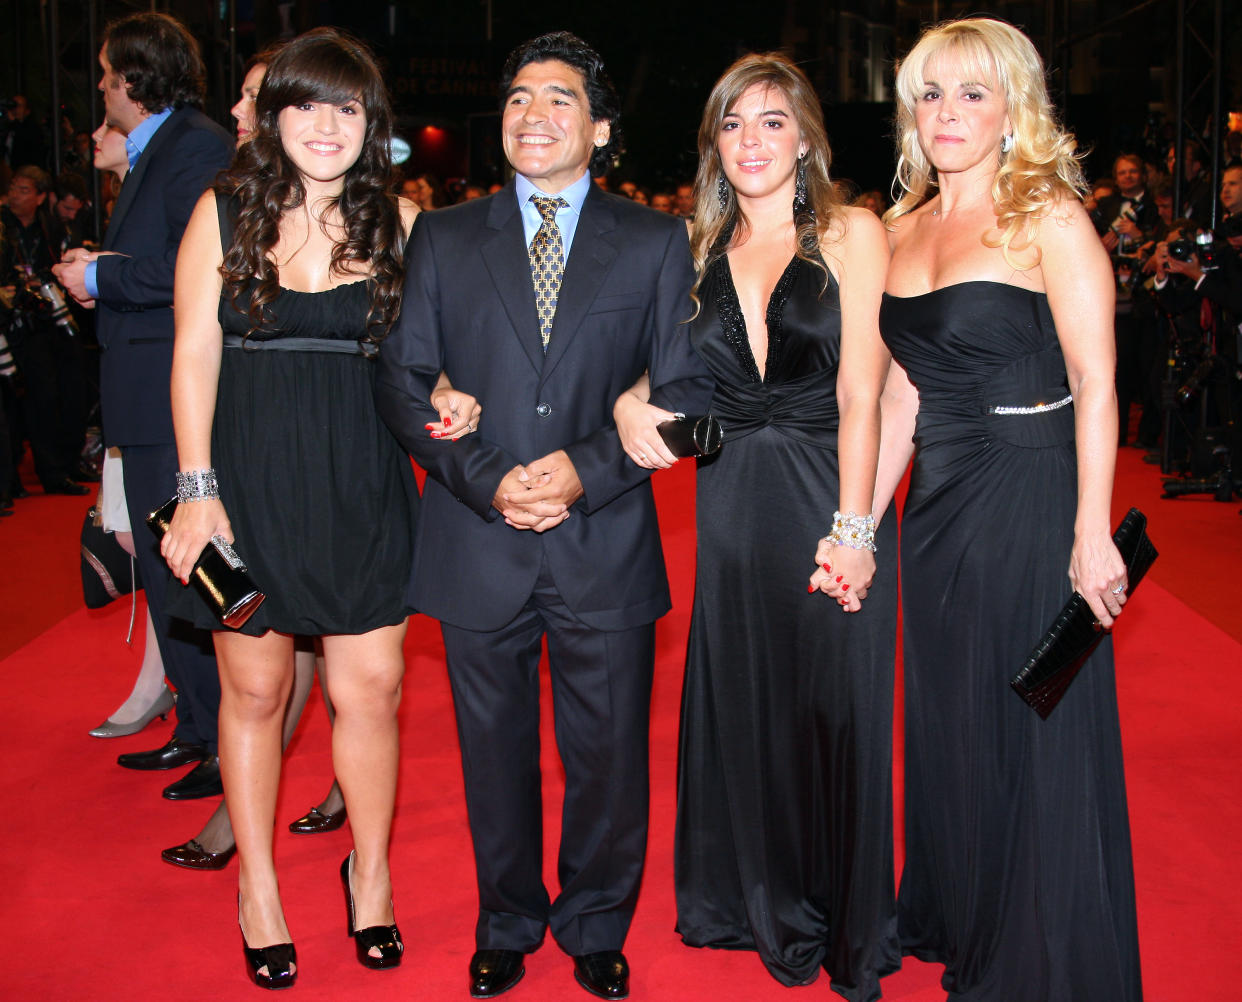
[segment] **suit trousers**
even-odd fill
[[[146,523],[146,517],[167,502],[175,491],[175,474],[178,468],[176,450],[174,445],[123,446],[123,468],[126,499],[134,540],[136,555],[167,678],[177,690],[175,737],[186,742],[206,745],[212,754],[216,753],[220,684],[211,634],[165,613],[167,588],[183,586],[172,575],[159,550],[158,542]]]
[[[514,620],[495,632],[477,632],[442,624],[461,747],[467,805],[475,855],[480,903],[476,936],[477,948],[534,951],[548,930],[570,956],[622,948],[634,912],[646,850],[649,796],[648,761],[649,712],[654,660],[654,623],[612,633],[588,628],[570,612],[556,588],[545,560],[530,599]],[[543,881],[539,720],[540,712],[539,666],[543,636],[547,636],[556,739],[566,777],[558,867],[559,893],[552,902]]]

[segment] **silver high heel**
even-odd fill
[[[113,738],[131,735],[143,730],[156,716],[165,720],[175,704],[175,696],[165,684],[161,692],[151,706],[137,719],[131,723],[119,724],[108,719],[88,732],[90,736],[98,738]]]

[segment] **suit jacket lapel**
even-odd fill
[[[140,155],[133,169],[128,172],[124,180],[105,234],[102,249],[106,250],[110,249],[121,229],[125,217],[136,199],[138,190],[151,162],[158,153],[159,148],[169,139],[184,115],[184,108],[173,113],[154,134]]]
[[[525,243],[522,220],[517,204],[512,181],[492,197],[486,225],[491,232],[485,236],[481,251],[486,266],[497,289],[515,334],[536,372],[544,365],[529,260]]]
[[[616,219],[605,198],[593,183],[585,199],[568,257],[560,291],[547,354],[543,364],[544,379],[550,374],[579,333],[585,317],[619,252],[610,235],[616,226]]]

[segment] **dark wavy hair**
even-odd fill
[[[525,65],[557,60],[577,69],[583,76],[591,120],[597,122],[607,120],[610,124],[610,140],[604,146],[593,148],[590,164],[591,175],[596,176],[607,173],[613,159],[624,151],[620,126],[621,109],[619,97],[598,53],[579,37],[568,32],[561,31],[543,35],[525,42],[510,53],[503,68],[500,84],[500,95],[502,111],[515,77]]]
[[[279,115],[285,108],[309,102],[343,105],[356,99],[364,108],[366,129],[360,156],[345,174],[342,190],[335,200],[346,234],[333,248],[331,270],[344,276],[350,263],[368,262],[370,299],[367,340],[379,342],[395,322],[400,307],[402,284],[402,234],[399,205],[390,188],[392,116],[384,80],[371,52],[359,41],[333,28],[317,28],[290,41],[271,60],[257,98],[255,133],[238,151],[234,164],[216,185],[216,192],[232,198],[236,215],[233,240],[225,252],[220,270],[227,295],[238,309],[244,308],[257,329],[271,320],[269,307],[279,292],[278,273],[269,256],[279,237],[278,224],[284,212],[302,206],[306,195],[301,175],[284,150],[279,130]],[[258,280],[248,304],[244,298],[253,278]]]
[[[202,106],[205,89],[205,69],[197,40],[179,20],[163,13],[145,12],[130,15],[108,25],[103,45],[108,61],[125,82],[130,98],[150,114],[187,105],[197,107]]]

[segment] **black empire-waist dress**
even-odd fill
[[[1046,296],[996,282],[969,282],[910,298],[884,297],[881,315],[882,336],[920,394],[913,471],[901,532],[904,636],[906,860],[899,896],[899,924],[903,951],[946,966],[942,984],[956,1002],[1139,1002],[1141,991],[1130,842],[1111,642],[1106,639],[1048,720],[1041,720],[1007,685],[1071,591],[1067,576],[1076,510],[1074,407],[1069,402],[1065,367]],[[1033,413],[995,413],[994,407],[1040,408]]]
[[[400,622],[410,613],[404,598],[411,568],[419,496],[409,459],[377,414],[373,399],[374,362],[358,352],[257,349],[253,346],[224,348],[212,437],[212,461],[218,473],[221,497],[236,537],[235,548],[267,598],[241,631],[256,636],[270,629],[295,634],[357,634]],[[297,338],[329,339],[348,346],[364,335],[369,301],[367,283],[360,281],[313,294],[282,289],[273,304],[274,323],[249,336],[251,341]],[[172,611],[208,629],[222,628],[192,588],[176,589]],[[225,335],[245,336],[252,322],[228,302],[220,303],[220,321]]]
[[[764,379],[753,358],[726,257],[712,265],[699,291],[703,308],[690,329],[694,344],[718,384],[712,406],[725,428],[725,446],[715,458],[699,465],[697,484],[697,577],[683,697],[676,842],[678,930],[689,945],[756,950],[773,977],[787,985],[807,983],[825,968],[836,991],[854,1002],[879,998],[878,977],[897,967],[892,845],[891,744],[896,588],[895,518],[886,519],[880,529],[877,579],[859,614],[846,614],[823,593],[807,594],[817,541],[828,533],[839,497],[835,384],[840,353],[840,310],[837,283],[814,266],[795,257],[776,286],[767,310],[769,345]]]

